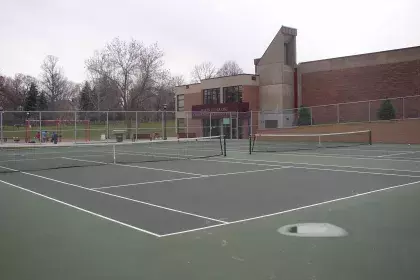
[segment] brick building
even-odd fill
[[[300,63],[296,64],[296,29],[282,26],[261,58],[254,59],[255,73],[201,80],[201,83],[181,86],[176,88],[176,114],[178,131],[186,132],[183,128],[188,127],[188,132],[200,136],[225,134],[233,138],[243,138],[250,133],[251,126],[257,130],[287,127],[295,125],[296,117],[296,108],[302,105],[312,107],[312,116],[315,123],[333,123],[345,120],[364,121],[371,120],[367,106],[375,112],[381,103],[348,103],[377,99],[420,95],[420,47],[416,47],[343,57]],[[395,104],[397,112],[405,112],[402,118],[419,117],[420,105],[420,97],[408,102]],[[337,106],[323,106],[338,103],[347,103],[339,107],[341,113],[337,113]]]

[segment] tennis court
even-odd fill
[[[251,142],[255,151],[263,141],[231,140],[224,144],[221,137],[154,144],[138,143],[118,145],[91,145],[60,147],[31,147],[27,149],[3,148],[0,168],[0,218],[2,279],[417,279],[420,272],[417,263],[420,253],[418,246],[420,185],[420,146],[369,144],[369,139],[357,137],[357,141],[321,141],[346,145],[288,150],[280,152],[266,151],[249,153]],[[329,223],[344,229],[348,233],[341,237],[301,237],[282,235],[277,230],[283,226],[298,223]]]

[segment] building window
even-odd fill
[[[291,59],[290,48],[289,43],[285,43],[284,46],[284,59],[285,65],[289,65],[290,67],[291,63]]]
[[[177,95],[177,111],[184,111],[184,95]]]
[[[186,131],[185,123],[185,119],[179,118],[177,120],[177,133],[185,133]]]
[[[237,102],[241,103],[242,101],[242,95],[243,87],[241,86],[233,86],[229,87],[225,87],[223,88],[224,98],[224,103],[230,103]]]
[[[220,89],[218,88],[215,88],[211,89],[207,89],[203,90],[203,104],[219,104],[220,102]]]
[[[203,119],[202,122],[203,132],[203,136],[205,137],[214,136],[218,136],[220,135],[221,127],[221,119],[210,119]]]
[[[265,128],[278,128],[278,120],[265,120]]]

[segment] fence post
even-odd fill
[[[3,142],[3,111],[1,107],[0,109],[0,144],[4,143]]]
[[[75,111],[74,114],[74,143],[77,143],[77,111]]]
[[[209,129],[210,127],[209,135],[211,138],[212,134],[212,120],[211,113],[210,111],[209,118]]]
[[[368,121],[371,122],[371,101],[369,101],[368,104],[368,112],[369,116],[368,117]]]
[[[313,125],[313,112],[312,107],[309,107],[310,113],[310,125]],[[299,108],[298,110],[298,114],[297,112],[298,118],[299,120]]]
[[[402,115],[402,119],[405,119],[405,97],[403,97],[402,100],[402,112],[403,110]]]
[[[137,136],[138,132],[138,113],[136,110],[135,115],[135,126],[136,124],[135,133],[135,138],[134,136],[135,141],[139,140],[137,139],[138,135]]]
[[[106,137],[107,141],[105,142],[108,142],[109,136],[109,111],[107,111],[106,114]]]
[[[239,139],[239,113],[237,110],[236,115],[237,115],[236,118],[236,139]]]
[[[232,131],[233,133],[232,125],[233,121],[232,116],[232,112],[229,112],[230,116],[230,138],[232,141],[233,138],[233,136]]]
[[[340,123],[340,115],[339,104],[337,104],[337,123]]]
[[[39,140],[41,140],[42,132],[42,114],[43,113],[39,112],[39,137],[40,135]],[[57,130],[57,134],[59,133]]]
[[[166,109],[167,111],[166,103],[163,107],[163,140],[167,140],[166,122]]]
[[[186,128],[185,130],[187,134],[187,138],[189,138],[189,129],[188,116],[188,112],[185,112],[186,121],[184,123],[184,127],[186,124]]]

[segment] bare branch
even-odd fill
[[[70,83],[64,75],[62,68],[57,65],[59,60],[57,57],[49,55],[44,60],[41,66],[42,71],[41,76],[41,83],[49,103],[49,109],[54,110],[58,101],[69,100],[73,97],[75,88],[74,89],[74,84]]]
[[[88,70],[96,79],[109,82],[111,86],[116,89],[115,93],[124,110],[131,110],[137,108],[143,102],[153,96],[152,91],[158,81],[164,76],[163,63],[162,59],[163,53],[156,44],[146,47],[141,43],[135,40],[128,42],[121,41],[120,39],[116,38],[103,49],[95,53],[94,56],[86,61],[86,66]]]
[[[218,77],[231,76],[241,74],[243,73],[243,71],[235,61],[231,60],[227,61],[226,61],[218,71],[217,74]]]
[[[215,66],[210,62],[204,62],[198,65],[195,65],[191,73],[192,81],[193,82],[199,82],[204,79],[207,79],[215,77],[217,72]]]

